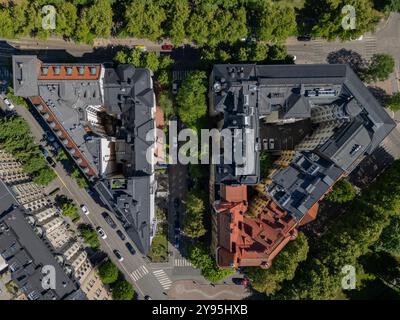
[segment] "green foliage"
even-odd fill
[[[45,185],[51,182],[56,176],[53,170],[49,167],[48,167],[43,155],[36,144],[34,142],[28,125],[22,117],[15,116],[7,118],[0,118],[0,144],[2,149],[11,154],[18,160],[22,162],[24,171],[32,176],[32,178],[36,183]]]
[[[206,115],[207,109],[207,102],[206,98],[207,86],[207,77],[205,72],[197,71],[188,75],[186,79],[182,83],[179,89],[176,97],[176,101],[178,106],[178,110],[177,111],[180,118],[183,123],[192,128],[200,118]]]
[[[80,216],[79,217],[78,209],[73,200],[66,198],[68,197],[62,196],[57,196],[55,200],[57,205],[61,210],[63,215],[70,217],[73,222],[79,220]]]
[[[373,0],[375,9],[379,10],[379,11],[387,13],[392,11],[393,12],[400,11],[400,0]]]
[[[186,200],[186,212],[183,221],[183,231],[188,237],[193,238],[198,238],[202,236],[206,233],[203,222],[203,218],[205,210],[205,203],[203,199],[197,195],[199,191],[192,191],[188,193]]]
[[[369,252],[371,247],[378,242],[377,249],[382,245],[381,239],[386,235],[382,231],[389,226],[391,217],[398,216],[400,201],[400,161],[396,160],[389,169],[379,176],[376,182],[363,191],[362,195],[354,200],[347,213],[335,222],[327,232],[312,243],[307,260],[300,265],[292,281],[287,281],[280,291],[276,294],[275,298],[280,299],[334,299],[340,290],[340,283],[342,278],[341,269],[346,264],[356,265],[358,259]]]
[[[124,279],[119,279],[119,280],[115,282],[112,286],[112,294],[113,300],[132,300],[134,296],[135,293],[133,287],[129,282]]]
[[[119,276],[119,271],[115,264],[110,260],[107,260],[106,262],[102,264],[99,268],[99,275],[101,279],[104,284],[109,284],[113,283],[117,281]]]
[[[266,293],[267,295],[272,294],[279,290],[281,283],[285,280],[292,280],[295,274],[298,264],[306,259],[309,248],[307,239],[304,234],[300,233],[298,237],[295,241],[291,241],[278,255],[274,260],[272,265],[269,269],[265,270],[258,267],[250,267],[245,269],[245,272],[251,281],[252,287],[258,291]]]
[[[385,102],[386,106],[390,108],[392,111],[396,112],[400,110],[400,94],[398,91],[391,96],[388,97]]]
[[[125,14],[126,28],[126,32],[130,35],[140,38],[144,38],[152,40],[156,40],[160,38],[163,34],[162,24],[167,18],[164,8],[157,3],[160,1],[144,0],[134,0],[127,4]]]
[[[296,20],[294,8],[278,5],[268,0],[261,0],[263,1],[258,1],[254,9],[255,17],[254,32],[258,40],[269,41],[274,43],[283,41],[290,36],[294,35],[296,31]]]
[[[369,65],[367,69],[363,74],[363,79],[368,82],[384,81],[384,80],[388,79],[389,75],[393,72],[395,67],[395,63],[394,59],[391,55],[385,54],[374,54]]]
[[[227,269],[219,268],[216,264],[215,258],[211,257],[209,252],[203,245],[197,244],[198,245],[193,245],[189,247],[188,252],[188,258],[191,263],[195,266],[201,270],[201,274],[208,280],[212,282],[217,282],[235,273],[234,269]]]
[[[379,20],[379,16],[372,6],[372,1],[368,0],[307,0],[301,14],[305,18],[309,18],[314,19],[315,24],[311,29],[312,35],[316,37],[322,37],[329,40],[333,40],[337,38],[344,40],[356,39],[368,31],[373,31]],[[349,12],[342,12],[342,8],[347,5],[350,5],[354,7],[356,12],[356,27],[353,29],[350,28],[346,29],[342,27],[343,18],[347,22],[346,17]]]
[[[188,0],[176,0],[171,3],[171,8],[168,13],[169,16],[174,16],[174,19],[167,19],[167,33],[171,40],[174,45],[179,45],[185,40],[186,36],[186,29],[185,25],[189,17],[190,13],[190,8]]]
[[[94,0],[92,5],[84,9],[84,13],[83,14],[87,22],[88,27],[93,37],[109,37],[111,33],[111,29],[113,24],[113,13],[110,2],[109,0]],[[77,25],[78,29],[79,29],[79,24]]]
[[[165,119],[169,119],[174,113],[174,108],[172,98],[170,93],[168,92],[161,92],[158,99],[158,104],[162,109],[163,110]]]
[[[74,178],[80,188],[85,188],[89,187],[88,183],[83,175],[80,171],[76,166],[74,166],[71,172],[71,177]]]
[[[67,37],[73,37],[75,30],[78,20],[78,14],[76,6],[74,4],[67,2],[63,2],[57,6],[56,28],[55,32],[59,35]]]
[[[355,198],[356,194],[356,192],[353,186],[349,181],[345,179],[340,179],[334,186],[332,192],[331,192],[324,198],[327,200],[334,203],[341,204],[351,201]]]
[[[269,153],[265,150],[262,150],[260,154],[260,169],[261,177],[265,177],[269,175],[269,171],[272,169],[273,165],[273,161],[272,161]]]
[[[380,251],[384,251],[389,253],[395,256],[400,256],[400,216],[393,216],[391,219],[389,224],[384,228],[380,237],[376,244],[374,246],[375,250]]]
[[[96,231],[89,225],[81,225],[79,229],[82,236],[85,242],[93,249],[98,249],[100,246],[100,242]]]

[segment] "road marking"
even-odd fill
[[[154,276],[155,276],[163,288],[163,289],[167,290],[171,287],[172,283],[172,282],[167,275],[164,270],[155,270],[157,271],[153,271]]]
[[[179,259],[174,259],[174,266],[177,267],[189,267],[193,266],[191,262],[183,258]]]
[[[144,264],[143,266],[142,266],[135,270],[130,274],[131,277],[135,282],[139,280],[145,276],[145,275],[149,273],[149,271]]]

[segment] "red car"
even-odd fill
[[[173,47],[173,45],[171,44],[163,44],[161,47],[162,50],[165,51],[172,51]]]

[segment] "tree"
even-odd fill
[[[126,32],[130,35],[141,38],[146,38],[153,41],[159,39],[163,34],[162,24],[167,18],[164,8],[160,4],[161,1],[143,0],[134,0],[127,4],[125,13],[126,27]]]
[[[72,37],[74,33],[76,27],[76,23],[78,18],[77,9],[75,5],[71,3],[67,2],[63,2],[57,6],[56,28],[55,32],[61,36]]]
[[[33,178],[33,182],[40,185],[47,185],[52,181],[55,179],[56,175],[54,171],[55,170],[53,170],[47,166],[38,171],[38,172]]]
[[[98,249],[100,246],[100,242],[98,238],[98,236],[95,230],[89,225],[81,225],[79,228],[81,234],[85,242],[93,249]]]
[[[269,154],[267,151],[263,150],[260,154],[260,170],[261,178],[267,177],[269,174],[270,169],[272,169],[273,163]]]
[[[206,94],[207,90],[206,81],[207,77],[205,72],[197,71],[188,75],[188,76],[182,83],[179,89],[176,97],[176,101],[178,106],[178,114],[183,123],[184,123],[190,127],[194,126],[198,120],[200,118],[206,115],[207,109]]]
[[[174,113],[174,108],[171,95],[168,92],[162,91],[159,96],[158,103],[162,109],[163,110],[165,119],[169,119]]]
[[[92,5],[84,9],[86,14],[85,16],[87,23],[89,29],[93,37],[109,37],[111,33],[111,29],[113,24],[113,13],[110,1],[108,0],[94,0]],[[81,26],[78,24],[78,28]]]
[[[368,67],[363,76],[364,79],[369,82],[383,81],[388,79],[389,75],[394,71],[395,66],[395,62],[392,56],[385,54],[374,54]]]
[[[324,198],[330,202],[341,204],[351,201],[355,198],[356,194],[356,192],[353,186],[349,181],[345,179],[341,179],[334,185],[333,190]]]
[[[217,282],[233,274],[235,271],[234,269],[224,268],[219,268],[216,264],[215,259],[211,257],[209,252],[204,246],[199,244],[189,246],[188,251],[188,258],[191,263],[197,268],[201,269],[201,274],[208,280],[212,282]]]
[[[14,22],[14,20],[12,16],[11,17],[11,12],[10,8],[6,7],[8,8],[2,8],[0,11],[0,37],[11,39],[15,37]]]
[[[75,205],[71,199],[68,199],[65,197],[61,198],[57,198],[57,201],[59,206],[62,211],[62,214],[66,216],[70,217],[73,222],[77,221],[80,217],[79,215],[77,206]]]
[[[114,61],[120,64],[126,64],[128,59],[128,54],[123,50],[119,50],[116,54],[113,59]]]
[[[144,56],[144,62],[141,64],[145,67],[155,72],[159,69],[159,60],[157,54],[154,52],[146,52],[146,54]]]
[[[185,40],[186,36],[186,30],[185,25],[189,17],[190,13],[190,8],[188,0],[175,0],[172,4],[168,15],[174,18],[169,18],[167,21],[167,33],[171,39],[172,43],[175,45],[179,45]]]
[[[117,281],[119,276],[119,270],[111,260],[107,260],[106,262],[102,264],[99,268],[99,275],[101,279],[104,284],[109,284],[113,283]]]
[[[186,199],[186,211],[183,222],[183,231],[188,237],[193,238],[198,238],[202,236],[206,233],[203,222],[203,218],[205,207],[204,200],[197,195],[196,192],[189,192]]]
[[[333,40],[337,38],[344,40],[356,39],[368,31],[373,31],[376,25],[379,21],[379,16],[373,8],[371,1],[367,0],[307,0],[301,14],[305,18],[311,19],[315,21],[315,25],[311,27],[311,32],[314,37],[322,37],[329,40]],[[350,15],[350,11],[346,10],[342,11],[345,6],[351,6],[355,8],[356,18],[354,28],[350,23],[349,19]],[[342,26],[344,22],[345,27]]]
[[[306,259],[309,248],[306,236],[301,232],[295,241],[291,241],[278,255],[274,260],[272,265],[269,269],[265,270],[258,267],[250,267],[245,269],[245,272],[251,281],[252,286],[255,290],[268,294],[266,295],[272,294],[279,290],[281,283],[285,280],[292,280],[295,274],[298,264]]]
[[[129,282],[124,279],[120,279],[112,285],[112,294],[113,300],[132,300],[134,296],[134,290],[132,286]]]
[[[389,224],[384,228],[380,237],[376,244],[374,246],[375,250],[380,251],[384,251],[389,253],[395,256],[400,256],[400,216],[397,215],[392,217]]]
[[[296,21],[294,7],[288,6],[290,7],[278,5],[268,0],[258,1],[254,9],[255,22],[253,28],[257,38],[259,40],[275,42],[279,42],[283,41],[290,36],[295,34],[296,30]]]
[[[74,166],[71,173],[71,177],[74,178],[80,188],[85,188],[89,187],[89,186],[85,178],[76,166]]]
[[[386,102],[386,104],[392,111],[396,112],[400,110],[400,94],[398,91],[391,96],[388,97],[385,102]]]
[[[81,43],[89,43],[89,44],[93,43],[94,37],[92,33],[91,34],[90,26],[89,24],[87,11],[83,10],[80,16],[79,17],[79,22],[76,27],[73,38],[76,42]]]

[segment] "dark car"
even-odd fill
[[[102,215],[105,220],[110,226],[111,228],[115,229],[117,226],[113,219],[111,217],[107,212],[103,212]]]
[[[135,255],[136,252],[132,245],[128,242],[126,242],[125,245],[130,253],[133,255]]]
[[[177,198],[175,198],[174,201],[174,205],[175,209],[178,209],[180,204],[180,200]]]
[[[161,46],[161,49],[164,51],[172,51],[173,47],[174,48],[172,44],[165,44]]]
[[[116,232],[117,234],[120,238],[120,239],[124,241],[126,238],[124,234],[121,230],[117,230]]]
[[[115,249],[114,248],[113,252],[119,261],[122,262],[124,259],[122,255],[119,250]]]
[[[52,166],[50,167],[55,167],[56,165],[56,164],[53,159],[49,156],[47,157],[46,158],[47,162]]]
[[[311,41],[312,37],[309,35],[300,35],[302,36],[298,36],[297,39],[299,41]]]
[[[244,278],[232,278],[232,282],[237,285],[241,285],[246,286],[247,284],[247,280]]]
[[[176,221],[175,222],[174,230],[176,234],[179,234],[180,232],[180,225],[178,220]]]
[[[175,234],[174,241],[174,245],[178,250],[180,246],[180,236],[179,234]]]

